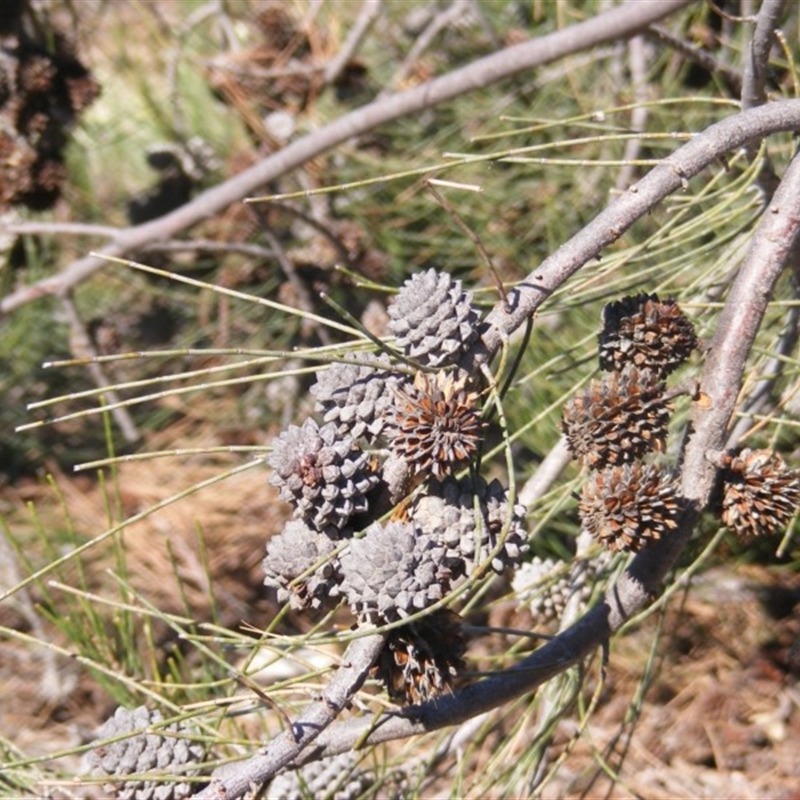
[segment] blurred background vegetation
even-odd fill
[[[228,743],[221,756],[243,755],[281,726],[267,710],[220,721],[224,700],[243,690],[229,677],[232,662],[248,673],[253,640],[268,628],[276,647],[298,647],[288,636],[302,633],[304,666],[334,647],[326,633],[347,624],[345,616],[310,620],[280,609],[260,584],[264,543],[286,516],[256,461],[279,429],[312,410],[302,355],[255,362],[243,355],[347,343],[341,331],[244,300],[111,264],[79,285],[68,303],[51,296],[29,303],[0,322],[0,505],[4,534],[0,590],[21,587],[0,606],[3,684],[0,792],[70,794],[86,743],[116,704],[158,704],[170,715],[205,713],[206,735]],[[432,176],[481,189],[439,188],[458,217],[481,241],[502,283],[512,286],[683,139],[735,111],[751,3],[693,4],[644,37],[580,54],[358,137],[262,189],[289,198],[234,206],[175,240],[132,256],[143,264],[340,321],[319,294],[326,293],[370,329],[382,333],[387,298],[410,274],[433,266],[459,276],[489,309],[498,299],[497,283],[471,239],[423,183]],[[608,5],[600,0],[486,0],[457,3],[457,12],[424,49],[418,46],[452,5],[435,2],[385,2],[369,32],[332,82],[323,68],[338,54],[363,5],[353,0],[110,2],[102,0],[40,0],[28,10],[44,34],[63,36],[101,90],[71,126],[60,196],[45,210],[11,204],[2,221],[40,226],[3,237],[2,291],[43,279],[104,242],[104,236],[69,224],[123,227],[159,216],[293,140],[385,92],[401,91],[505,46],[590,18]],[[637,797],[636,771],[622,773],[626,738],[641,719],[645,690],[656,684],[664,707],[680,692],[684,655],[700,675],[717,656],[707,630],[729,591],[743,602],[725,618],[738,636],[742,616],[764,634],[726,649],[732,663],[783,648],[770,662],[784,682],[798,673],[788,654],[798,625],[772,626],[764,601],[785,589],[789,612],[799,597],[798,546],[788,538],[777,559],[774,541],[747,548],[720,534],[711,520],[701,528],[681,567],[713,576],[720,565],[736,565],[741,574],[694,601],[694,616],[681,617],[689,601],[659,605],[612,657],[613,691],[601,683],[596,662],[566,675],[540,704],[521,700],[470,727],[457,757],[441,735],[390,747],[373,756],[379,770],[416,764],[407,796],[521,796],[537,785],[554,796],[590,792],[598,779]],[[712,332],[722,296],[764,204],[759,171],[767,155],[779,176],[794,147],[789,135],[773,138],[753,162],[740,152],[692,181],[553,296],[542,309],[504,405],[512,440],[516,483],[522,486],[558,441],[560,406],[595,370],[600,313],[605,302],[643,290],[677,298],[703,337]],[[798,362],[787,342],[796,328],[797,276],[786,274],[758,340],[743,397],[781,365],[768,402],[744,418],[747,445],[774,447],[797,464]],[[577,468],[569,467],[560,482],[530,510],[533,554],[569,560],[575,549]],[[652,758],[667,770],[679,756],[696,768],[681,784],[661,777],[664,796],[707,789],[710,773],[727,769],[716,745],[657,746],[648,740]],[[89,350],[103,356],[158,350],[151,356],[105,360],[101,370],[121,399],[157,395],[123,408],[126,417],[96,413],[51,420],[99,406],[98,396],[74,397],[97,387],[85,365],[43,369],[42,363],[81,357]],[[507,579],[489,584],[468,610],[472,626],[538,627],[512,595]],[[796,96],[797,13],[789,7],[767,87],[773,97]],[[505,666],[533,643],[517,636],[476,634],[469,667],[473,674]],[[321,678],[281,679],[269,688],[289,712]],[[131,460],[73,474],[75,463],[191,448],[183,457]],[[755,790],[772,791],[748,748],[728,744]],[[798,726],[796,707],[759,745],[777,753]],[[665,463],[675,462],[690,402],[679,398]],[[712,71],[692,57],[693,48],[719,62]],[[752,708],[732,712],[734,720],[765,712],[754,699]],[[680,374],[689,379],[701,368],[699,355]],[[655,669],[673,650],[672,672]],[[30,410],[25,406],[55,398],[61,402]],[[502,452],[490,468],[505,473]]]

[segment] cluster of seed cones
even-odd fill
[[[514,574],[512,581],[514,595],[518,602],[527,606],[537,625],[557,627],[570,603],[575,600],[581,609],[590,601],[596,584],[605,580],[611,571],[612,557],[611,552],[603,552],[598,557],[578,556],[569,563],[559,559],[535,557],[521,566]]]
[[[66,175],[63,154],[69,131],[77,117],[99,94],[99,85],[75,55],[73,48],[59,32],[43,32],[41,24],[29,18],[34,13],[22,3],[16,3],[15,13],[5,15],[0,33],[0,170],[0,212],[10,205],[21,204],[35,210],[50,208],[58,197]]]
[[[673,300],[662,301],[655,295],[639,294],[605,306],[602,331],[599,336],[600,366],[606,373],[572,398],[563,411],[562,428],[572,455],[593,470],[583,488],[579,508],[583,526],[611,550],[638,551],[650,541],[659,539],[676,527],[679,508],[674,481],[661,469],[644,461],[649,453],[664,450],[670,411],[665,399],[665,379],[686,360],[698,342],[692,325]],[[722,478],[721,514],[723,522],[744,540],[784,530],[800,500],[800,478],[773,451],[745,449],[721,456]]]
[[[389,306],[389,326],[399,358],[368,353],[351,354],[319,371],[311,392],[322,420],[308,419],[283,431],[275,440],[268,462],[274,471],[270,479],[295,512],[282,531],[269,540],[264,561],[265,583],[277,590],[278,598],[297,608],[330,608],[344,598],[361,624],[380,625],[404,620],[440,602],[450,590],[480,569],[500,571],[520,561],[528,546],[523,508],[509,503],[507,492],[497,480],[488,483],[476,475],[461,478],[458,473],[476,462],[484,435],[480,386],[457,365],[477,338],[480,315],[460,282],[432,269],[409,278]],[[393,697],[418,703],[449,687],[465,647],[452,613],[441,607],[420,620],[393,630],[377,670]]]
[[[686,360],[698,342],[691,323],[672,300],[661,301],[656,295],[639,294],[607,305],[604,310],[602,331],[599,336],[600,366],[606,373],[573,397],[564,408],[562,426],[570,453],[592,470],[581,494],[579,511],[584,528],[611,550],[638,551],[650,541],[659,539],[676,527],[679,508],[674,482],[659,468],[642,460],[650,453],[664,450],[671,410],[665,396],[665,380],[670,373]]]

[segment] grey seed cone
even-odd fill
[[[281,533],[271,538],[267,544],[267,554],[263,561],[266,585],[277,589],[278,601],[283,602],[288,600],[293,608],[319,608],[336,595],[340,576],[338,559],[330,555],[336,547],[330,538],[310,528],[302,520],[292,520],[286,523]]]
[[[301,427],[291,426],[276,438],[268,462],[275,471],[269,482],[280,488],[281,498],[291,503],[295,510],[295,514],[316,530],[334,536],[341,534],[351,517],[367,510],[366,494],[378,483],[378,477],[372,467],[369,455],[356,446],[352,438],[340,436],[335,425],[331,423],[319,427],[313,419],[307,419]]]
[[[151,772],[169,775],[197,775],[199,770],[186,767],[201,762],[206,754],[204,746],[187,738],[187,727],[180,725],[160,727],[157,732],[135,734],[130,737],[106,744],[98,743],[88,755],[88,765],[93,772],[108,775],[118,779],[107,783],[104,789],[120,800],[183,800],[198,791],[198,784],[186,781],[124,780],[125,776]],[[102,740],[141,730],[161,721],[164,717],[157,711],[148,711],[143,705],[130,711],[121,707],[98,730],[97,739]]]
[[[450,573],[443,546],[437,543],[434,538],[417,532],[411,524],[390,521],[386,526],[373,522],[362,538],[352,540],[348,550],[341,555],[342,589],[354,613],[363,622],[378,624],[396,621],[428,607],[443,597],[449,587]]]
[[[524,506],[518,504],[509,509],[508,494],[499,481],[493,480],[489,485],[483,478],[467,479],[446,478],[443,482],[432,481],[429,494],[421,497],[416,501],[411,513],[412,521],[419,530],[432,536],[446,548],[446,554],[458,567],[459,574],[470,574],[491,557],[491,568],[500,574],[506,567],[519,563],[528,549]],[[508,525],[504,541],[497,550],[507,520]]]
[[[335,425],[340,434],[357,439],[363,437],[372,444],[383,434],[388,421],[387,415],[393,404],[395,389],[404,382],[404,377],[391,371],[389,358],[384,354],[377,356],[369,354],[354,354],[346,357],[354,363],[337,362],[317,372],[317,381],[310,389],[310,393],[315,397],[317,410],[323,414],[324,421]]]
[[[266,795],[271,800],[310,800],[323,797],[329,800],[354,800],[365,795],[375,784],[376,778],[374,772],[358,767],[359,755],[351,751],[307,764],[297,771],[284,773],[276,777],[270,785]]]
[[[431,269],[426,272],[416,274],[406,281],[388,309],[390,319],[389,328],[396,337],[397,346],[407,355],[425,365],[438,366],[456,363],[478,335],[479,312],[472,305],[472,295],[462,289],[461,281],[452,279],[448,274]]]
[[[611,562],[610,553],[603,553],[594,558],[579,558],[569,564],[560,560],[536,557],[520,566],[512,578],[512,587],[519,602],[528,606],[536,623],[558,623],[565,612],[567,604],[571,597],[578,593],[581,606],[589,601],[594,589],[594,584],[608,574]]]

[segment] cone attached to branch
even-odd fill
[[[671,299],[661,301],[656,294],[638,294],[606,305],[603,311],[603,328],[599,336],[599,356],[601,369],[609,371],[621,371],[627,364],[649,370],[659,377],[665,377],[683,363],[697,346],[698,342],[693,325],[685,316],[675,301]]]
[[[445,555],[445,548],[431,536],[418,532],[411,524],[393,521],[384,525],[373,523],[362,538],[352,540],[349,547],[341,556],[342,588],[355,615],[363,622],[379,625],[400,620],[428,607],[444,597],[450,586],[450,572]]]
[[[395,335],[398,348],[406,355],[424,365],[434,367],[455,364],[478,336],[479,312],[473,307],[471,293],[463,291],[461,281],[453,279],[450,275],[431,269],[426,272],[416,274],[406,281],[388,309],[390,331]]]
[[[483,436],[483,424],[477,404],[478,394],[467,389],[467,376],[463,373],[456,375],[449,372],[426,373],[418,372],[412,385],[396,391],[395,411],[391,425],[392,450],[406,461],[412,473],[423,476],[432,475],[437,478],[452,474],[476,455]]]
[[[382,434],[389,421],[389,412],[394,402],[394,391],[403,381],[400,375],[391,371],[389,359],[387,355],[376,356],[365,354],[349,356],[348,362],[337,362],[317,373],[317,381],[310,389],[310,393],[315,397],[317,410],[322,412],[324,421],[335,424],[339,433],[357,439],[363,436],[372,444]]]
[[[336,426],[331,423],[319,427],[313,419],[307,419],[301,427],[291,426],[275,439],[268,462],[276,472],[269,481],[280,488],[280,497],[294,505],[295,514],[316,530],[332,536],[342,535],[351,517],[367,510],[367,493],[378,483],[378,477],[372,467],[369,454],[358,448],[352,438],[340,436]]]
[[[536,624],[559,623],[571,598],[577,595],[581,608],[590,600],[597,582],[603,581],[609,573],[613,557],[610,552],[604,552],[593,558],[579,557],[569,564],[557,559],[536,557],[525,563],[513,574],[512,585],[516,599],[528,606]]]
[[[525,521],[525,507],[520,504],[511,505],[507,491],[497,479],[488,484],[483,478],[464,478],[460,480],[450,477],[441,482],[433,480],[427,494],[416,499],[411,511],[411,519],[417,529],[433,537],[444,546],[450,568],[454,575],[470,575],[489,561],[492,570],[500,574],[508,567],[519,563],[528,549],[528,533]]]
[[[638,552],[651,541],[660,539],[677,527],[680,508],[676,495],[675,485],[655,466],[635,462],[627,465],[610,467],[592,474],[583,489],[579,505],[579,512],[584,528],[612,551],[624,550]]]
[[[444,607],[419,620],[390,631],[376,667],[377,676],[386,686],[390,698],[409,704],[419,704],[435,698],[452,689],[453,680],[464,667],[463,656],[466,648],[460,616]]]
[[[330,538],[310,528],[302,520],[289,520],[279,534],[271,537],[267,544],[267,554],[264,559],[265,585],[275,588],[280,602],[288,600],[293,608],[318,608],[337,595],[336,589],[341,578],[338,559],[331,555],[336,547]]]
[[[664,399],[664,384],[653,377],[652,373],[628,366],[624,371],[610,373],[599,380],[592,381],[588,388],[577,393],[564,407],[561,425],[571,454],[593,469],[630,462],[640,458],[648,452],[662,450],[666,440],[670,409]]]
[[[756,536],[781,534],[785,530],[800,503],[800,480],[796,471],[789,469],[781,457],[771,450],[746,448],[735,454],[724,454],[722,458],[723,474],[722,518],[725,525],[746,540]]]

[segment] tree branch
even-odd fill
[[[753,38],[745,50],[742,91],[742,109],[746,110],[766,103],[766,82],[769,57],[775,38],[775,33],[785,6],[785,0],[764,0],[758,12]]]
[[[208,786],[195,795],[196,800],[233,800],[243,796],[255,786],[259,786],[291,762],[319,736],[347,705],[362,685],[382,649],[385,639],[384,634],[371,634],[351,642],[344,655],[338,671],[326,687],[320,700],[308,706],[291,727],[265,745],[257,755],[243,763],[235,764],[217,770]]]
[[[696,405],[693,417],[693,435],[687,439],[680,484],[686,504],[677,532],[639,552],[621,578],[609,588],[604,599],[567,630],[555,637],[513,668],[427,704],[381,715],[377,720],[358,718],[334,724],[320,735],[313,748],[303,753],[297,764],[344,752],[358,743],[365,746],[416,735],[462,722],[537,689],[541,684],[584,659],[645,606],[659,590],[666,574],[673,568],[709,498],[717,470],[706,458],[706,453],[722,448],[750,350],[781,271],[800,243],[800,156],[795,157],[756,230],[746,257],[731,289],[717,326],[700,385],[710,402]]]
[[[640,218],[649,212],[662,200],[723,155],[742,146],[751,139],[762,138],[780,131],[800,130],[800,99],[776,102],[737,114],[711,126],[667,157],[641,180],[632,186],[571,239],[546,259],[516,287],[508,293],[507,304],[497,304],[486,320],[487,329],[482,336],[485,352],[475,354],[476,358],[489,358],[500,349],[502,341],[531,317],[550,294],[585,264],[599,256],[603,249],[617,240]]]
[[[337,80],[347,64],[352,58],[381,12],[382,0],[364,0],[358,18],[348,34],[345,42],[338,53],[326,66],[323,76],[324,85],[332,84]]]
[[[639,553],[619,580],[609,589],[603,602],[515,667],[429,703],[380,716],[377,720],[361,718],[335,723],[317,735],[313,748],[293,748],[295,756],[286,756],[286,744],[276,739],[279,757],[259,755],[239,768],[255,782],[264,782],[281,766],[303,763],[350,750],[357,743],[366,746],[458,724],[528,692],[582,660],[646,606],[676,562],[708,500],[717,471],[706,459],[706,453],[722,448],[741,382],[746,360],[782,267],[797,245],[800,220],[800,158],[795,158],[755,231],[750,248],[722,311],[700,385],[709,402],[695,407],[692,436],[687,439],[680,485],[686,503],[677,532]],[[511,312],[500,302],[489,315],[490,325],[483,337],[484,357],[490,356],[500,344],[555,289],[601,250],[602,243],[613,241],[668,194],[728,150],[738,147],[754,135],[800,127],[800,101],[788,101],[744,112],[711,127],[671,155],[546,260],[511,294]],[[236,798],[223,775],[215,785],[229,792],[225,798]],[[213,794],[200,793],[199,797],[212,798]]]
[[[269,182],[338,145],[388,122],[419,112],[474,90],[484,88],[523,71],[530,70],[571,54],[615,40],[629,37],[687,5],[692,0],[630,0],[622,5],[583,22],[545,36],[507,48],[407,91],[374,101],[339,118],[317,131],[295,141],[241,173],[202,193],[185,205],[156,220],[122,230],[100,252],[104,256],[121,257],[140,249],[150,242],[173,238],[179,233],[220,212],[233,203],[253,194]],[[72,263],[59,274],[13,292],[0,300],[0,316],[42,296],[66,292],[108,263],[94,256],[88,256]]]

